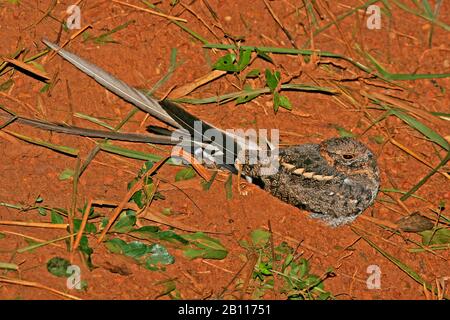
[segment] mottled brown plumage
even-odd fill
[[[263,176],[259,176],[260,165],[243,165],[243,173],[259,181],[264,189],[283,201],[298,207],[312,212],[312,217],[321,219],[333,226],[337,226],[351,222],[368,207],[372,204],[378,192],[379,186],[379,172],[375,157],[371,151],[362,143],[352,138],[334,138],[324,141],[320,144],[304,144],[279,150],[280,167],[276,174]]]

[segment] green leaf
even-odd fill
[[[127,243],[120,239],[115,238],[108,241],[104,243],[110,252],[122,254],[135,259],[138,263],[143,265],[146,269],[154,271],[159,269],[159,264],[167,265],[174,263],[175,260],[173,256],[169,254],[169,253],[165,247],[159,244],[148,245],[139,241],[134,241]]]
[[[302,278],[309,274],[309,262],[305,258],[301,258],[300,261],[300,270],[299,274],[300,278]]]
[[[132,201],[136,203],[139,208],[143,208],[145,204],[145,195],[143,191],[144,190],[139,190],[135,192],[131,198]]]
[[[262,58],[262,59],[267,61],[271,63],[273,63],[273,61],[271,57],[266,53],[264,51],[260,50],[257,47],[255,51],[257,52],[258,57]]]
[[[123,254],[125,248],[127,244],[124,240],[117,238],[112,238],[114,239],[107,240],[105,243],[106,248],[111,252],[117,254]]]
[[[162,214],[168,216],[172,215],[173,213],[172,208],[168,207],[167,208],[163,208],[161,211]]]
[[[11,88],[11,87],[14,83],[15,82],[11,79],[8,79],[8,80],[4,82],[1,84],[0,85],[0,91],[6,91]]]
[[[64,218],[55,211],[53,210],[51,210],[51,223],[56,224],[63,224],[64,222]]]
[[[74,171],[73,169],[67,168],[60,173],[60,174],[58,178],[59,180],[64,181],[62,180],[67,180],[73,177],[75,172]]]
[[[33,65],[35,68],[42,72],[46,73],[46,72],[43,66],[35,61],[30,61],[29,64]]]
[[[258,69],[254,69],[252,70],[246,74],[245,78],[255,78],[259,77],[260,73],[260,70]]]
[[[282,268],[282,272],[284,272],[285,269],[292,263],[294,259],[294,255],[290,253],[289,253],[284,260]]]
[[[45,93],[50,89],[52,84],[50,83],[45,83],[39,91],[41,93]]]
[[[84,233],[94,234],[98,231],[97,230],[96,226],[92,223],[87,222],[84,231]],[[75,233],[79,231],[82,221],[81,219],[74,219],[73,221],[74,227],[74,231]]]
[[[319,300],[327,300],[331,298],[332,296],[333,295],[329,292],[322,292],[324,293],[320,293],[318,299]]]
[[[175,181],[176,181],[188,180],[193,178],[197,175],[196,174],[195,170],[191,167],[187,167],[187,168],[182,169],[176,173],[175,177]]]
[[[169,253],[165,247],[159,244],[154,244],[151,248],[151,255],[146,259],[145,264],[146,268],[153,270],[158,268],[158,264],[169,265],[169,264],[173,264],[175,262],[175,258],[171,255]]]
[[[273,105],[274,111],[276,114],[278,110],[281,102],[280,101],[280,94],[278,92],[274,92],[273,97]]]
[[[129,234],[140,239],[147,240],[161,240],[170,242],[175,243],[188,244],[189,242],[182,237],[171,230],[161,231],[158,227],[154,226],[145,226],[138,229],[129,231]]]
[[[42,207],[38,207],[37,209],[38,213],[42,216],[46,216],[47,214],[47,209]]]
[[[422,243],[427,246],[429,245],[440,244],[446,244],[450,243],[450,229],[445,228],[441,228],[439,229],[429,230],[423,231],[419,233],[422,237]]]
[[[67,277],[71,275],[67,272],[68,267],[71,265],[69,261],[63,258],[58,257],[54,257],[47,262],[47,270],[52,274],[58,277]]]
[[[354,135],[353,133],[349,131],[344,128],[337,125],[334,126],[335,128],[338,132],[341,137],[355,137],[355,133]]]
[[[183,235],[184,239],[189,241],[191,243],[184,250],[184,254],[187,258],[192,259],[198,258],[211,259],[224,259],[227,255],[227,251],[222,245],[219,240],[210,237],[201,232],[198,232],[193,234]]]
[[[252,100],[262,94],[259,92],[254,92],[256,91],[252,89],[251,86],[247,85],[245,86],[244,87],[244,92],[248,92],[248,94],[246,95],[242,95],[236,98],[238,99],[235,100],[236,104],[237,105],[243,103],[245,103]]]
[[[247,67],[251,60],[251,55],[252,51],[247,49],[248,50],[240,50],[239,60],[237,66],[237,70],[235,70],[239,72],[241,71]]]
[[[2,239],[6,237],[4,233],[0,233],[0,239]]]
[[[266,69],[265,72],[266,82],[272,93],[276,89],[281,78],[281,75],[279,71],[275,71],[273,74],[269,69]]]
[[[251,60],[251,50],[240,50],[239,55],[239,61],[236,63],[236,55],[231,53],[224,56],[218,59],[216,63],[213,65],[213,69],[231,72],[239,72],[247,67]]]
[[[258,268],[262,275],[263,274],[265,276],[270,276],[274,273],[272,273],[272,269],[270,265],[262,262],[258,264]]]
[[[210,189],[211,186],[215,179],[218,172],[219,171],[215,171],[212,176],[210,180],[209,181],[205,181],[202,183],[203,189],[204,190],[206,191]]]
[[[130,257],[137,259],[151,252],[151,250],[148,245],[139,241],[132,241],[124,246],[123,249],[123,254]]]
[[[289,100],[286,96],[282,95],[280,95],[279,98],[279,106],[280,106],[288,110],[292,110],[292,106]]]
[[[255,229],[257,230],[253,230],[250,235],[252,242],[255,247],[262,248],[266,246],[270,239],[270,232],[260,229]]]
[[[88,32],[87,30],[82,33],[83,42],[84,42],[92,38],[92,37],[89,32],[89,30]]]
[[[236,60],[236,55],[231,53],[219,58],[216,62],[212,67],[216,70],[228,71],[232,72],[236,71],[236,65],[235,67],[234,63]]]
[[[92,270],[94,267],[91,256],[92,255],[94,251],[93,250],[89,245],[88,239],[87,236],[83,235],[80,240],[79,246],[78,249],[82,252],[85,257],[86,263],[89,269]]]
[[[113,232],[124,233],[126,233],[130,231],[136,223],[137,219],[134,211],[130,210],[127,210],[121,214],[119,219],[114,225],[112,229]]]
[[[320,283],[320,277],[319,277],[315,275],[308,275],[308,276],[305,281],[305,283],[306,287],[311,288],[315,287],[319,287]]]
[[[164,285],[165,289],[160,293],[159,292],[158,297],[163,297],[161,296],[169,295],[172,291],[176,290],[176,282],[172,279],[168,279],[170,280],[164,280],[157,283],[157,285]]]

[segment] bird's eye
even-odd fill
[[[355,157],[353,155],[349,154],[343,154],[342,157],[347,160],[353,159]]]

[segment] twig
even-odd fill
[[[45,79],[46,81],[50,80],[50,78],[46,73],[41,71],[34,67],[22,61],[16,59],[12,59],[4,57],[2,59],[10,64],[14,65],[19,68],[31,73],[35,75],[39,78]]]
[[[84,213],[80,227],[76,238],[74,244],[72,252],[74,252],[78,247],[82,237],[84,230],[86,226],[90,211],[92,204],[92,200],[90,200],[87,205]]]
[[[40,228],[57,229],[66,229],[70,225],[66,224],[58,224],[48,223],[30,222],[14,221],[2,220],[1,222],[0,220],[0,225],[22,226],[27,227],[36,227]]]
[[[18,236],[32,240],[36,242],[43,243],[47,242],[47,240],[45,240],[27,235],[10,231],[2,230],[0,230],[0,233],[10,234],[13,235]],[[66,248],[62,246],[54,243],[49,243],[49,245],[63,249],[65,249]]]
[[[75,171],[73,177],[73,189],[71,207],[68,214],[68,220],[70,228],[70,232],[73,233],[74,231],[74,220],[76,212],[77,203],[78,191],[78,183],[80,175],[80,166],[81,162],[79,157],[77,157],[75,168]],[[70,237],[70,251],[73,251],[74,240],[74,236]]]
[[[187,95],[199,87],[207,83],[217,79],[226,74],[228,72],[224,71],[218,70],[214,70],[201,77],[174,90],[168,95],[172,99],[177,99]]]
[[[46,290],[69,299],[76,300],[82,300],[81,298],[68,294],[36,282],[26,281],[25,280],[13,279],[6,277],[0,276],[0,282],[14,284],[22,285],[25,286],[38,288]]]

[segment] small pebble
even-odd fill
[[[427,23],[427,24],[422,25],[422,30],[426,31],[430,29],[431,25],[430,27],[430,24]]]

